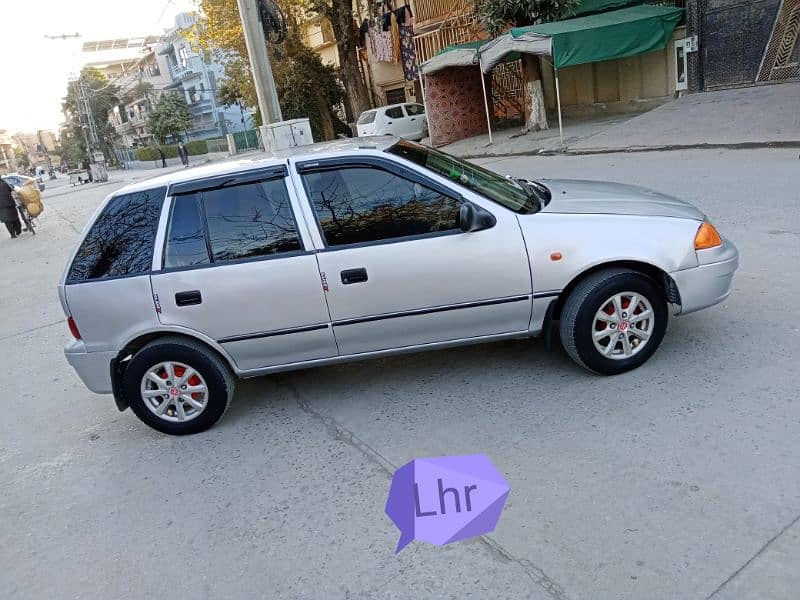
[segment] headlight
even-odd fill
[[[700,227],[695,237],[695,249],[700,250],[714,248],[722,245],[722,238],[712,224],[708,222],[704,222]]]

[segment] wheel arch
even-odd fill
[[[611,268],[625,268],[640,273],[649,277],[657,284],[664,294],[664,298],[668,303],[681,305],[681,300],[677,285],[667,272],[657,266],[647,262],[632,260],[619,260],[596,264],[582,271],[571,280],[561,292],[556,300],[550,318],[555,321],[560,319],[562,310],[574,288],[587,277],[597,272]]]
[[[181,330],[161,329],[140,333],[126,342],[111,363],[111,374],[113,393],[118,408],[121,412],[128,408],[129,404],[122,390],[122,380],[129,361],[136,353],[148,344],[161,338],[181,338],[201,344],[205,349],[219,358],[230,370],[235,377],[239,374],[235,361],[213,341],[200,335]]]

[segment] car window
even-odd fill
[[[284,181],[280,179],[246,184],[202,192],[201,196],[204,207],[213,262],[259,257],[300,250],[301,246]]]
[[[377,111],[367,111],[362,114],[359,118],[357,124],[360,125],[370,124],[374,122],[376,117]]]
[[[386,109],[385,114],[388,118],[396,119],[405,117],[402,110],[402,107],[398,106],[392,108]]]
[[[14,186],[18,186],[20,185],[20,181],[18,178],[9,176],[11,177],[8,177],[4,178],[7,183],[13,187]]]
[[[174,197],[167,233],[164,258],[164,268],[170,268],[194,266],[210,263],[210,259],[200,212],[198,194],[187,194]]]
[[[458,230],[458,214],[461,204],[459,200],[381,169],[366,167],[349,167],[340,169],[313,172],[304,175],[304,182],[328,246],[333,246],[378,241]]]
[[[424,106],[417,104],[406,104],[405,107],[406,113],[410,116],[415,116],[424,114]]]
[[[166,191],[164,187],[116,196],[111,199],[91,227],[79,248],[68,273],[67,283],[74,283],[110,277],[129,276],[150,273],[154,242],[159,218]]]

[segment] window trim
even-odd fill
[[[329,244],[311,197],[311,193],[307,185],[305,175],[313,173],[350,168],[370,168],[384,171],[427,187],[463,204],[469,202],[464,196],[417,172],[403,165],[381,157],[370,156],[356,157],[351,156],[312,160],[307,160],[295,163],[295,169],[300,177],[307,202],[315,221],[323,246],[318,252],[328,252],[355,248],[406,242],[438,237],[463,234],[459,228],[442,232],[437,232],[347,244],[333,245]]]
[[[203,186],[221,180],[221,184],[217,184],[213,187],[203,187],[189,191],[183,191],[191,188],[187,186],[177,193],[168,195],[169,207],[168,214],[164,224],[164,236],[158,271],[152,271],[151,275],[202,269],[270,260],[313,254],[314,250],[308,251],[302,234],[290,191],[288,173],[285,165],[281,165],[278,169],[274,167],[241,173],[202,179],[185,183],[190,184],[196,183]],[[282,180],[286,193],[300,249],[292,251],[252,257],[221,261],[215,261],[212,248],[205,207],[205,202],[202,192],[211,191],[257,183],[261,183],[274,180]],[[192,195],[197,194],[197,203],[203,230],[204,239],[209,258],[209,263],[205,264],[176,267],[165,267],[166,249],[169,239],[168,234],[176,199],[180,196]],[[231,182],[234,175],[242,175],[235,183]],[[272,173],[271,176],[263,177],[267,173]],[[278,175],[278,170],[285,174]]]

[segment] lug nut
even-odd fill
[[[616,324],[613,323],[610,325],[611,329],[616,329]]]
[[[166,385],[168,386],[172,386],[172,382],[168,380],[167,382],[166,380]]]
[[[628,314],[627,316],[627,313],[623,312],[622,315],[623,318],[627,318]]]
[[[182,391],[183,390],[186,390],[187,388],[187,387],[185,384],[181,386]]]

